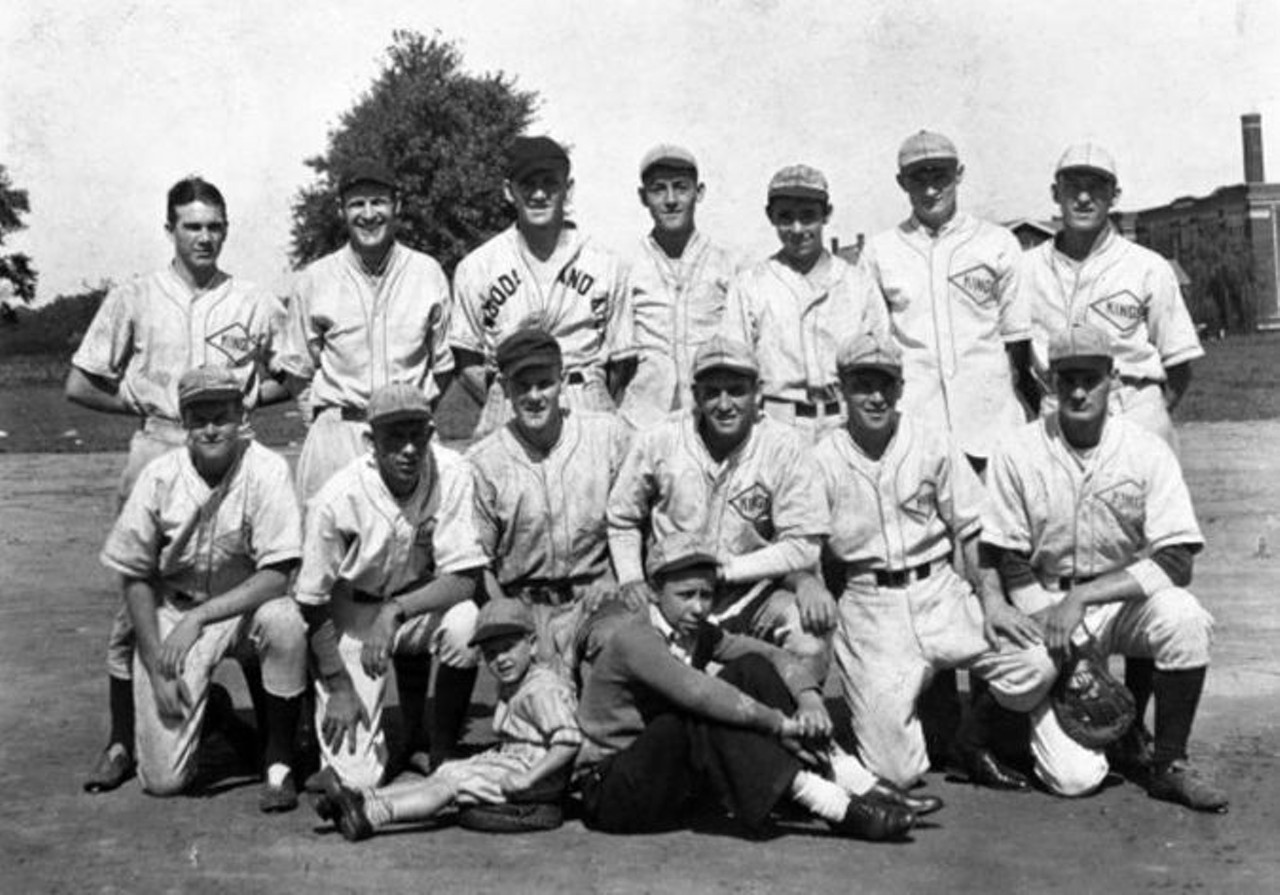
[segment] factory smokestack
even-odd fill
[[[1241,116],[1245,183],[1265,183],[1262,137],[1261,115],[1257,113],[1249,113]]]

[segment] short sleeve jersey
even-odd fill
[[[531,254],[514,224],[466,256],[459,264],[453,277],[456,307],[449,338],[452,347],[481,355],[492,368],[498,343],[523,326],[538,325],[552,334],[560,344],[566,369],[603,368],[608,361],[634,355],[628,286],[624,266],[618,257],[567,224],[563,242],[546,264]],[[545,283],[538,273],[551,274]],[[553,265],[555,270],[546,271],[545,264]]]
[[[532,580],[597,578],[609,572],[609,559],[605,515],[609,491],[619,471],[630,440],[630,429],[614,415],[585,412],[567,412],[559,442],[545,456],[520,439],[512,423],[500,428],[473,446],[466,454],[474,472],[475,522],[480,541],[492,561],[499,582],[505,586]]]
[[[284,308],[278,299],[246,281],[223,274],[209,290],[194,292],[170,266],[112,289],[102,303],[71,362],[78,369],[118,385],[118,395],[140,416],[178,421],[177,381],[184,371],[208,363],[230,368],[242,383],[247,407],[256,406],[262,381],[279,368],[277,360],[284,324]]]
[[[692,407],[691,378],[692,360],[698,349],[720,330],[726,310],[728,289],[740,266],[733,255],[696,230],[679,258],[670,258],[649,234],[640,241],[632,255],[629,276],[638,364],[619,411],[624,418],[639,429],[660,422],[670,411]]]
[[[945,431],[921,425],[907,413],[900,417],[898,429],[880,460],[874,460],[860,450],[846,429],[831,431],[815,449],[815,458],[822,477],[831,515],[831,531],[827,549],[836,559],[872,570],[899,571],[950,556],[954,544],[978,532],[983,504],[982,484]]]
[[[1057,249],[1052,239],[1024,254],[1018,288],[1026,292],[1032,316],[1033,347],[1036,372],[1047,382],[1047,346],[1052,333],[1077,323],[1087,323],[1108,332],[1114,342],[1116,367],[1121,376],[1162,381],[1166,379],[1165,369],[1204,355],[1170,263],[1158,254],[1127,240],[1110,227],[1087,257],[1078,263]]]
[[[162,590],[202,602],[227,592],[264,567],[297,559],[301,552],[301,521],[287,462],[281,456],[255,442],[246,440],[240,457],[222,482],[212,489],[194,468],[188,448],[177,448],[151,462],[143,471],[108,536],[100,558],[105,566],[125,576],[157,582]]]
[[[307,506],[302,565],[295,592],[299,603],[317,605],[327,603],[339,583],[368,595],[387,599],[409,587],[421,585],[438,574],[457,573],[484,567],[488,562],[478,540],[473,522],[472,479],[462,455],[433,443],[429,446],[432,470],[424,473],[415,492],[403,501],[397,500],[385,485],[372,452],[357,458],[332,477]]]
[[[543,665],[533,665],[513,693],[506,699],[500,694],[495,706],[492,722],[493,731],[503,752],[526,750],[542,755],[553,746],[579,746],[582,742],[582,734],[576,718],[577,701],[571,684],[555,671]]]
[[[1176,457],[1162,439],[1121,418],[1108,418],[1099,444],[1085,457],[1068,446],[1054,416],[1018,429],[996,447],[988,469],[988,501],[982,524],[982,541],[1030,556],[1032,567],[1045,583],[1061,577],[1091,577],[1122,569],[1166,546],[1181,544],[1200,550],[1204,543]]]
[[[838,395],[837,352],[844,341],[860,333],[875,332],[887,337],[889,332],[885,303],[866,272],[825,251],[816,266],[803,276],[774,257],[758,263],[738,275],[730,289],[723,333],[754,348],[761,370],[762,391],[768,397],[797,401],[834,401]]]
[[[357,253],[348,245],[299,271],[291,289],[287,346],[281,363],[289,373],[311,382],[313,405],[319,408],[330,406],[364,409],[373,391],[391,382],[412,382],[431,398],[438,396],[436,378],[454,368],[447,342],[451,303],[448,281],[436,260],[398,243],[391,247],[383,272],[375,277],[366,272]]]
[[[1021,249],[1010,231],[960,212],[933,234],[913,216],[897,227],[872,237],[861,259],[886,301],[894,337],[903,352],[904,389],[900,407],[920,419],[944,419],[963,451],[986,458],[993,436],[1022,424],[1025,416],[1016,396],[1006,344],[1031,339],[1030,311],[1025,294],[1016,289]]]

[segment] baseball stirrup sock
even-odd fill
[[[458,668],[440,664],[437,669],[434,693],[433,725],[430,752],[432,763],[436,764],[454,755],[462,735],[471,698],[478,674],[478,668]]]
[[[109,676],[110,744],[119,744],[124,748],[128,755],[132,756],[135,748],[135,710],[131,680]]]
[[[1161,766],[1186,757],[1187,744],[1207,672],[1206,666],[1200,668],[1169,671],[1156,669],[1152,678],[1152,690],[1155,704],[1154,763]]]
[[[265,727],[265,735],[264,766],[268,768],[275,764],[287,765],[291,763],[293,756],[293,746],[301,713],[302,695],[287,698],[276,696],[264,691],[262,695],[263,709],[261,714]]]
[[[1153,659],[1140,657],[1126,657],[1125,664],[1124,682],[1134,697],[1136,712],[1135,723],[1142,724],[1145,717],[1146,711],[1152,692],[1155,665]]]
[[[799,804],[821,819],[834,823],[842,821],[850,806],[850,795],[834,782],[825,779],[810,771],[800,770],[793,779],[789,791],[790,797]]]
[[[426,656],[413,656],[393,657],[399,702],[406,749],[411,752],[421,745],[424,739],[423,720],[431,669],[430,657]]]

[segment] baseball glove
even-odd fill
[[[1135,700],[1129,690],[1109,672],[1105,656],[1100,653],[1095,642],[1091,641],[1082,647],[1073,645],[1071,655],[1063,667],[1051,692],[1051,705],[1062,728],[1073,740],[1091,749],[1101,749],[1120,738],[1133,722],[1136,714]]]
[[[458,823],[464,828],[483,832],[516,833],[551,830],[560,827],[563,822],[563,809],[559,803],[536,802],[516,802],[512,803],[467,805],[459,808]]]

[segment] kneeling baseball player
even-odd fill
[[[867,334],[847,341],[837,355],[840,381],[848,411],[847,427],[830,433],[815,450],[831,511],[831,535],[826,546],[840,592],[834,650],[839,679],[858,743],[858,755],[868,768],[900,787],[913,787],[930,766],[916,703],[938,670],[964,667],[988,680],[992,689],[976,697],[973,711],[982,714],[984,702],[994,697],[1009,708],[1028,712],[1043,700],[1056,675],[1035,623],[1008,605],[993,572],[979,576],[978,535],[983,496],[981,483],[950,436],[898,412],[902,385],[902,354],[888,337]],[[1027,790],[1029,781],[1001,763],[977,737],[978,724],[961,727],[961,759],[973,782],[998,788]],[[967,580],[951,567],[955,543],[961,544]]]
[[[342,785],[330,771],[325,774],[325,792],[314,806],[322,818],[332,820],[345,838],[352,841],[363,840],[385,825],[428,820],[454,805],[495,804],[519,801],[559,807],[569,776],[569,771],[581,744],[581,735],[575,715],[577,703],[571,684],[550,666],[537,662],[537,626],[531,608],[517,599],[492,599],[480,611],[471,645],[478,648],[500,687],[492,723],[499,745],[473,757],[447,762],[424,780],[404,777],[388,786],[358,791]]]
[[[435,765],[453,753],[462,731],[478,660],[469,644],[478,610],[472,598],[487,560],[474,531],[471,475],[461,455],[432,443],[433,419],[427,396],[414,384],[394,383],[374,390],[368,405],[372,450],[337,472],[308,504],[302,562],[295,593],[307,621],[316,675],[316,728],[320,733],[322,762],[347,786],[368,788],[380,784],[390,759],[383,724],[383,701],[387,670],[394,662],[405,729],[411,743],[420,728],[432,653],[441,661],[436,675],[431,757]]]
[[[1106,332],[1078,323],[1052,333],[1048,343],[1049,369],[1058,404],[1054,413],[1017,431],[1001,443],[991,459],[988,507],[982,518],[982,540],[987,562],[996,567],[1016,607],[1037,619],[1049,650],[1064,660],[1077,649],[1154,659],[1153,691],[1155,712],[1153,763],[1141,777],[1151,797],[1210,812],[1226,811],[1228,797],[1198,774],[1187,761],[1187,744],[1209,664],[1212,617],[1185,587],[1190,583],[1194,556],[1204,544],[1177,460],[1165,441],[1123,418],[1107,417],[1116,350]],[[1109,768],[1105,753],[1068,736],[1052,705],[1045,702],[1032,712],[1032,747],[1039,775],[1051,791],[1066,796],[1089,795],[1101,785]]]
[[[607,602],[585,625],[580,646],[582,688],[578,713],[584,739],[573,777],[582,794],[584,823],[590,828],[613,833],[640,833],[680,827],[711,806],[725,805],[750,834],[763,832],[774,808],[784,801],[794,802],[839,834],[871,841],[900,838],[915,823],[916,814],[902,803],[857,795],[818,772],[813,756],[827,749],[832,729],[818,682],[794,655],[755,638],[730,633],[707,621],[721,565],[696,534],[678,533],[656,543],[647,559],[654,600],[644,611],[631,611],[620,601]]]
[[[188,445],[163,455],[144,467],[102,550],[102,563],[123,575],[125,599],[137,637],[133,674],[137,768],[144,790],[155,795],[172,795],[188,789],[197,771],[196,757],[214,668],[225,655],[260,662],[265,693],[265,784],[259,804],[263,811],[289,811],[298,804],[290,767],[306,672],[306,634],[297,606],[284,593],[300,554],[300,516],[285,459],[241,434],[245,418],[242,384],[235,374],[222,367],[202,366],[182,374],[176,391]]]

